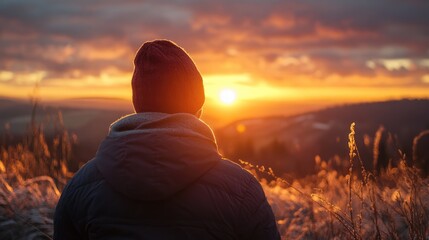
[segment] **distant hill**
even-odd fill
[[[98,123],[98,127],[102,127],[109,126],[111,122],[120,117],[133,111],[131,106],[119,107],[115,108],[99,107],[96,105],[102,100],[96,99],[84,99],[73,100],[66,102],[51,102],[47,103],[39,102],[35,105],[29,101],[23,101],[11,99],[0,99],[0,133],[4,131],[4,124],[8,123],[11,133],[15,135],[20,135],[26,133],[29,124],[33,114],[36,121],[44,123],[45,130],[49,133],[54,122],[58,118],[58,114],[61,113],[65,127],[72,131],[84,131],[89,130],[87,128],[93,127],[94,122]],[[114,100],[109,100],[113,103],[107,103],[111,105],[115,104],[118,105],[118,101]]]
[[[429,128],[429,100],[400,100],[394,101],[367,103],[340,106],[290,117],[272,117],[240,120],[232,123],[227,126],[216,131],[220,150],[228,157],[235,160],[240,159],[271,167],[279,173],[286,173],[294,175],[303,175],[314,171],[314,161],[316,154],[326,161],[330,159],[338,165],[348,165],[344,160],[348,155],[348,137],[351,122],[356,122],[356,140],[363,160],[368,168],[372,168],[374,140],[375,135],[380,126],[384,126],[384,131],[380,131],[384,146],[383,151],[388,152],[390,158],[395,160],[396,146],[403,150],[407,155],[411,157],[412,141],[415,136],[422,131]]]
[[[78,135],[78,144],[74,147],[73,158],[79,162],[85,162],[93,157],[101,140],[105,138],[108,132],[108,129],[111,123],[121,117],[132,112],[131,106],[127,107],[118,104],[116,100],[107,99],[120,107],[114,108],[99,108],[92,103],[100,104],[103,99],[80,99],[68,101],[65,105],[60,102],[43,103],[38,104],[34,112],[36,121],[43,124],[44,131],[48,138],[54,133],[54,127],[59,121],[58,115],[61,115],[65,127],[70,133]],[[6,134],[8,137],[8,142],[14,142],[19,141],[28,133],[34,107],[29,101],[22,101],[11,99],[0,99],[0,140],[4,143]]]
[[[345,105],[288,117],[280,116],[246,119],[237,121],[215,130],[220,150],[226,157],[235,160],[241,159],[271,167],[279,174],[284,173],[296,175],[303,175],[314,171],[314,159],[317,154],[326,160],[330,159],[338,161],[340,165],[347,162],[339,161],[346,158],[348,153],[347,143],[350,124],[356,121],[356,139],[360,152],[368,167],[372,166],[372,155],[375,133],[380,126],[384,126],[386,131],[391,132],[395,143],[408,155],[410,155],[413,137],[425,129],[429,129],[429,100],[402,100],[394,101]],[[44,123],[44,129],[48,136],[53,133],[55,122],[60,112],[66,129],[77,135],[78,139],[73,158],[80,162],[85,162],[93,157],[102,139],[107,135],[110,124],[120,117],[133,112],[131,104],[125,101],[114,99],[76,99],[68,101],[44,103],[37,107],[35,113],[36,121]],[[32,104],[28,101],[0,98],[0,141],[5,141],[5,135],[9,136],[9,141],[18,141],[27,133],[33,109]],[[114,107],[97,107],[109,105]]]

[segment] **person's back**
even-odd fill
[[[201,77],[192,61],[184,51],[169,41],[146,42],[136,55],[135,68],[133,79],[133,102],[137,113],[125,117],[112,124],[108,136],[101,144],[95,157],[79,170],[64,190],[56,209],[54,223],[54,239],[280,239],[273,214],[259,183],[253,176],[239,166],[221,157],[218,151],[214,136],[210,128],[198,118],[204,101],[204,94]]]

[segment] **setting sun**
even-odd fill
[[[236,92],[234,90],[230,89],[224,89],[220,91],[219,97],[221,102],[225,104],[230,105],[234,103],[236,99]]]

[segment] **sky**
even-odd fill
[[[58,99],[96,97],[131,99],[130,81],[133,68],[132,62],[135,52],[146,41],[160,38],[173,40],[190,54],[203,76],[209,108],[222,105],[217,96],[224,89],[231,89],[237,94],[235,103],[222,107],[233,113],[240,106],[247,111],[278,111],[285,103],[296,108],[348,102],[373,101],[403,98],[429,98],[429,0],[279,0],[175,0],[171,1],[153,0],[146,1],[80,0],[69,1],[49,0],[1,0],[0,8],[0,96],[26,98],[31,94],[36,84],[41,97],[45,99]],[[257,110],[249,106],[260,106]]]

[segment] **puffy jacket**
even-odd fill
[[[94,158],[82,167],[65,187],[56,209],[54,220],[54,239],[192,239],[280,239],[273,214],[262,189],[259,183],[253,176],[236,164],[221,157],[217,149],[216,141],[210,128],[195,116],[188,114],[139,113],[127,116],[112,124],[108,136],[101,144]]]

